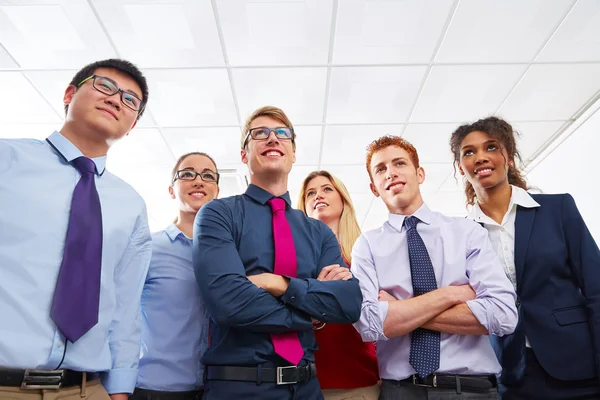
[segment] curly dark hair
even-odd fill
[[[499,117],[491,116],[470,124],[466,124],[458,127],[452,134],[450,140],[450,147],[453,154],[454,160],[453,164],[455,173],[460,160],[460,150],[461,144],[465,137],[472,132],[477,131],[484,132],[491,137],[499,141],[506,151],[510,160],[517,162],[522,163],[522,159],[516,144],[516,137],[520,134],[514,131],[511,125]],[[510,184],[527,190],[529,188],[525,179],[522,175],[522,171],[515,165],[509,163],[508,172],[508,180]],[[474,205],[476,197],[475,190],[470,182],[465,182],[465,192],[467,199],[467,204]]]

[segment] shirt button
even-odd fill
[[[322,313],[322,317],[325,317],[326,315],[326,313]]]
[[[62,347],[64,343],[61,341],[59,341],[57,345],[59,347],[57,348],[62,348]]]
[[[517,299],[515,304],[517,308],[518,307],[521,305],[520,299]]]
[[[295,296],[293,296],[289,299],[292,301],[295,301],[296,300]]]

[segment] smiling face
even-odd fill
[[[217,197],[219,190],[218,186],[216,182],[206,182],[201,179],[199,175],[193,180],[184,180],[178,179],[168,188],[172,199],[177,199],[179,203],[179,209],[184,212],[196,213],[201,207],[209,201]],[[178,171],[185,170],[194,171],[199,173],[206,172],[216,173],[217,169],[214,163],[207,157],[203,155],[192,154],[183,159],[177,168]]]
[[[121,100],[121,93],[119,92],[111,96],[105,94],[94,88],[92,78],[77,88],[71,85],[66,89],[63,102],[69,106],[66,118],[66,123],[77,125],[77,133],[93,140],[109,142],[119,140],[128,133],[136,124],[138,113],[124,106]],[[98,68],[94,71],[94,75],[105,77],[115,82],[117,86],[126,92],[132,93],[143,100],[141,88],[132,77],[115,69],[109,68]]]
[[[310,180],[306,186],[305,195],[305,204],[306,212],[308,216],[322,221],[329,225],[331,223],[339,223],[344,207],[343,199],[340,194],[335,188],[330,180],[324,176],[317,176]]]
[[[425,174],[423,168],[414,165],[408,152],[404,149],[394,145],[390,145],[373,153],[370,163],[369,169],[372,179],[370,186],[371,190],[375,196],[381,197],[390,212],[395,214],[410,215],[414,213],[423,203],[420,191],[420,184],[424,182]]]
[[[282,140],[277,138],[272,131],[266,140],[256,140],[249,137],[246,147],[241,152],[242,162],[248,166],[252,179],[281,175],[288,175],[295,160],[295,151],[291,140]],[[259,116],[250,123],[249,129],[260,127],[275,128],[285,126],[282,122],[267,116]]]
[[[497,187],[500,185],[508,185],[508,173],[509,163],[513,163],[506,151],[500,142],[482,131],[473,131],[464,137],[460,145],[460,150],[459,171],[473,186],[477,190],[485,190]]]

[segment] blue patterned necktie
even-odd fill
[[[50,315],[60,331],[69,341],[74,342],[97,324],[98,320],[100,285],[102,249],[102,226],[101,205],[95,182],[95,164],[91,159],[82,156],[71,161],[82,175],[75,188],[73,194],[62,262],[58,276]]]
[[[416,228],[419,221],[418,218],[412,216],[405,218],[404,223],[406,230],[409,257],[414,295],[415,297],[437,289],[437,284],[432,264],[428,253],[423,241]],[[440,353],[440,333],[426,329],[418,328],[411,333],[411,343],[409,361],[410,364],[422,379],[439,369]]]

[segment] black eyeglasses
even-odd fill
[[[126,92],[119,88],[115,82],[109,78],[95,75],[92,75],[79,83],[76,87],[79,87],[89,80],[93,78],[92,84],[95,89],[104,94],[112,96],[117,93],[121,92],[121,103],[133,111],[140,113],[144,107],[143,101],[134,94],[129,92]]]
[[[174,179],[173,180],[173,184],[177,179],[191,181],[195,180],[197,176],[200,176],[201,180],[205,182],[212,183],[218,183],[220,177],[219,173],[208,170],[199,173],[193,170],[180,170],[176,172]]]
[[[276,138],[280,140],[292,140],[293,142],[295,136],[293,128],[285,127],[268,128],[266,127],[257,127],[249,130],[244,139],[244,143],[243,147],[245,148],[246,145],[250,136],[255,140],[267,140],[270,136],[271,132],[274,132]]]

